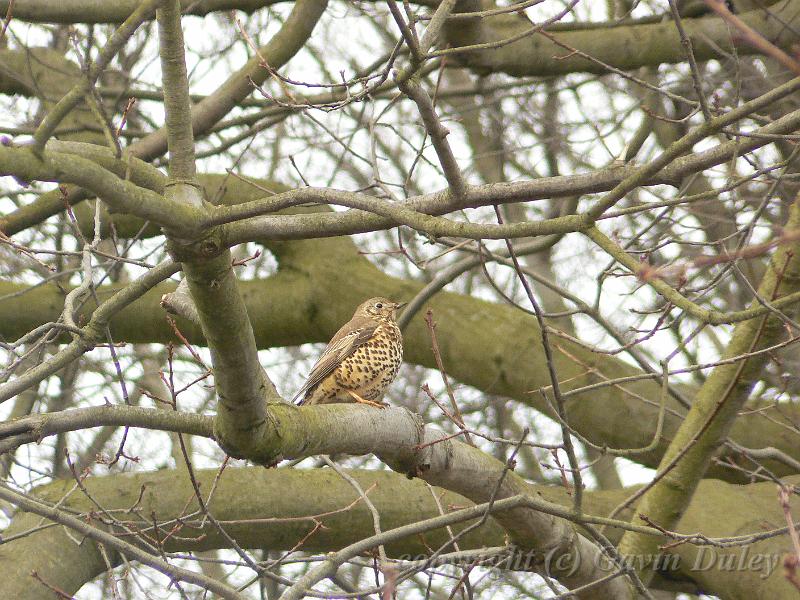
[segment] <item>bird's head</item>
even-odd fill
[[[380,320],[395,320],[397,312],[399,309],[406,305],[406,303],[398,303],[382,297],[374,297],[362,303],[356,311],[356,315],[363,316]]]

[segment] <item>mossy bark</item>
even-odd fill
[[[258,348],[293,346],[310,342],[326,342],[365,297],[380,295],[401,300],[411,299],[421,288],[421,284],[387,276],[363,257],[348,238],[269,243],[279,262],[278,272],[267,279],[239,282]],[[457,380],[490,393],[511,397],[550,415],[550,408],[536,391],[549,384],[536,320],[508,307],[444,291],[430,301],[437,323],[437,332],[446,369]],[[595,443],[614,448],[647,447],[655,433],[660,387],[656,381],[643,379],[616,386],[603,387],[567,398],[570,425]],[[63,307],[63,294],[53,283],[34,288],[0,282],[0,334],[14,340],[40,324],[57,319]],[[746,448],[760,448],[769,444],[800,460],[795,437],[783,424],[800,419],[800,406],[783,404],[744,414],[734,424],[730,437]],[[556,365],[565,391],[615,378],[643,374],[639,370],[614,357],[598,354],[561,339],[554,349]],[[136,343],[161,343],[176,341],[159,302],[162,295],[174,290],[174,284],[163,284],[120,313],[112,323],[113,338]],[[404,333],[406,362],[436,368],[425,326],[417,317]],[[654,451],[631,458],[650,467],[657,466],[687,411],[669,397],[663,435]],[[178,318],[179,327],[192,343],[205,344],[199,327]],[[249,186],[229,179],[224,185],[230,198],[247,198]],[[738,473],[713,465],[707,475],[741,481]],[[765,462],[777,475],[791,472],[787,466],[775,461]],[[98,289],[101,300],[117,288]],[[723,449],[719,452],[738,461],[737,455]],[[695,390],[684,387],[683,392],[691,397]],[[619,423],[630,423],[631,427],[619,427]],[[215,178],[217,187],[225,178]]]
[[[762,370],[770,359],[770,353],[759,351],[777,344],[787,337],[793,335],[783,313],[776,311],[763,317],[745,321],[736,326],[722,359],[746,358],[716,366],[698,392],[688,414],[674,436],[657,470],[666,474],[642,497],[635,513],[644,515],[660,526],[669,529],[678,522],[699,482],[705,475],[710,462],[729,435]],[[800,245],[793,241],[787,241],[777,247],[758,289],[759,300],[754,300],[752,306],[758,306],[800,290]],[[620,551],[630,556],[655,556],[658,550],[659,540],[634,533],[627,533],[620,544]],[[792,232],[800,230],[800,195],[792,205],[785,229]],[[797,311],[788,311],[789,318]]]
[[[230,535],[244,548],[290,549],[310,531],[314,522],[281,519],[316,515],[345,508],[358,497],[348,482],[329,470],[268,470],[258,467],[240,468],[230,467],[224,471],[208,506]],[[33,572],[72,595],[107,568],[97,546],[89,540],[78,543],[59,527],[47,527],[0,546],[4,577],[0,578],[0,597],[24,600],[41,600],[49,592],[29,576]],[[765,569],[726,569],[721,567],[742,557],[742,548],[702,550],[687,543],[670,549],[677,568],[655,577],[655,588],[687,591],[700,589],[729,599],[792,599],[792,589],[778,569],[764,579]],[[152,514],[161,524],[198,509],[196,503],[185,504],[194,494],[188,477],[169,470],[151,473],[126,474],[88,478],[85,483],[92,497],[109,510],[118,510],[117,519],[143,528],[152,527]],[[771,483],[740,486],[705,480],[678,527],[681,532],[703,531],[714,536],[728,536],[780,526],[783,520]],[[427,485],[392,472],[350,471],[365,490],[375,485],[368,495],[380,513],[384,530],[439,515],[438,508]],[[360,502],[349,510],[322,518],[326,527],[307,539],[304,548],[313,552],[332,551],[374,533],[371,512]],[[227,547],[227,541],[208,523],[199,530],[193,520],[167,541],[166,551],[201,551]],[[390,557],[426,555],[430,546],[435,548],[447,539],[447,533],[440,529],[387,546]],[[504,533],[492,519],[460,541],[462,549],[504,545]],[[629,489],[585,493],[586,513],[605,515],[633,490]],[[787,538],[774,538],[749,547],[744,563],[753,566],[755,556],[780,556],[790,548]],[[35,496],[57,503],[74,485],[68,481],[59,481],[34,490]],[[567,507],[572,501],[561,488],[530,485],[529,492]],[[38,526],[41,518],[20,512],[3,535],[9,537]],[[86,513],[97,509],[85,495],[72,493],[62,506]],[[456,494],[435,488],[444,506],[468,506],[471,502]],[[211,490],[217,469],[196,472],[202,490]],[[607,531],[612,542],[619,541],[619,530]],[[797,477],[787,480],[800,484]]]

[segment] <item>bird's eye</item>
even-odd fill
[[[378,310],[379,309],[383,308],[383,304],[379,302],[380,303],[376,303],[375,306]]]

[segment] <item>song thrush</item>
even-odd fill
[[[406,305],[376,296],[364,302],[356,310],[351,320],[341,327],[331,340],[293,400],[304,394],[299,404],[304,405],[343,402],[357,402],[382,408],[381,400],[386,390],[395,377],[402,362],[402,336],[396,321],[396,311]]]

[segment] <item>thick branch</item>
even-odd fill
[[[347,238],[269,244],[282,266],[270,279],[240,283],[258,348],[294,346],[310,342],[326,342],[363,299],[376,294],[405,300],[416,296],[424,284],[386,276],[367,261]],[[434,310],[444,363],[449,374],[457,380],[490,393],[511,397],[549,415],[552,409],[535,390],[551,384],[542,368],[544,362],[537,324],[516,309],[453,293],[441,292],[426,304]],[[565,392],[593,384],[594,388],[570,395],[566,401],[571,426],[595,443],[615,448],[638,448],[648,446],[653,439],[658,413],[660,387],[656,379],[644,378],[641,371],[612,356],[596,353],[566,340],[556,343],[555,364]],[[13,340],[39,326],[57,319],[63,306],[63,292],[53,283],[34,288],[0,281],[0,333]],[[800,460],[794,429],[785,426],[800,419],[797,403],[781,403],[746,412],[738,419],[730,436],[746,449],[773,446]],[[162,285],[126,309],[111,324],[114,339],[145,343],[177,342],[160,306],[161,296],[174,290],[174,285]],[[405,359],[410,363],[436,368],[427,331],[419,318],[405,329]],[[663,435],[651,452],[631,455],[631,459],[651,467],[657,466],[686,411],[669,397]],[[215,190],[223,181],[232,197],[250,198],[260,192],[239,181],[221,178],[209,183]],[[194,344],[206,344],[201,330],[190,323],[179,320],[181,331]],[[740,480],[740,473],[715,465],[709,475]],[[768,459],[764,465],[778,474],[793,473],[790,467]],[[96,290],[101,301],[119,288],[110,286]],[[604,381],[631,377],[623,384],[602,386]],[[720,456],[738,460],[740,455],[726,449]],[[638,427],[618,427],[621,422],[639,423]],[[693,389],[686,388],[683,392],[691,397]]]
[[[737,324],[722,359],[746,356],[750,358],[716,366],[696,395],[693,405],[660,462],[658,473],[664,475],[644,496],[637,507],[637,514],[643,514],[662,527],[671,528],[677,523],[689,502],[713,457],[729,434],[739,414],[770,357],[767,353],[757,351],[773,345],[793,334],[781,312],[775,310],[764,316]],[[800,246],[796,242],[781,245],[775,251],[758,289],[758,297],[751,305],[767,304],[800,290]],[[623,538],[619,550],[630,555],[656,555],[659,540],[630,533]],[[800,195],[791,207],[786,229],[793,230],[800,228]]]
[[[29,147],[14,147],[0,146],[0,175],[11,175],[27,181],[52,181],[60,183],[74,183],[98,195],[115,211],[134,215],[188,235],[198,231],[201,213],[192,207],[165,200],[162,196],[142,188],[107,171],[91,160],[76,155],[45,151],[40,160]],[[61,210],[65,209],[63,193],[59,190],[51,193],[61,199]]]
[[[0,403],[12,398],[23,391],[39,383],[93,348],[105,338],[107,327],[112,318],[125,308],[154,288],[158,284],[179,270],[179,266],[169,259],[156,267],[151,269],[135,281],[123,287],[94,310],[88,322],[74,338],[72,342],[63,348],[56,354],[23,374],[0,386]]]
[[[162,0],[144,0],[139,5],[109,39],[89,68],[85,76],[65,95],[58,102],[48,113],[37,128],[33,136],[35,148],[40,152],[57,127],[91,90],[104,70],[142,23],[151,18],[157,6],[161,4]]]
[[[261,369],[253,332],[233,269],[230,251],[215,244],[213,229],[208,237],[185,240],[173,235],[169,237],[170,250],[181,261],[190,293],[195,304],[204,336],[210,349],[218,398],[217,439],[229,454],[240,457],[246,455],[258,462],[259,452],[249,452],[253,444],[258,444],[265,433],[266,401],[279,399],[273,386]],[[166,126],[170,155],[170,181],[164,196],[182,205],[193,206],[202,211],[207,211],[199,184],[194,179],[195,171],[192,126],[179,2],[168,0],[158,14],[160,50],[165,96]]]
[[[525,15],[506,14],[480,20],[480,27],[469,27],[479,18],[452,20],[444,30],[450,47],[432,55],[451,54],[464,65],[480,73],[502,72],[515,76],[549,76],[577,72],[606,73],[628,71],[644,66],[684,62],[685,56],[679,33],[670,20],[655,23],[588,28],[576,31],[556,31],[546,36],[535,33],[535,27]],[[681,20],[687,36],[691,41],[695,60],[702,61],[717,58],[726,59],[732,51],[739,55],[752,54],[758,51],[745,41],[733,37],[727,24],[720,18],[701,17]],[[797,40],[794,27],[798,18],[798,1],[791,0],[771,5],[767,10],[754,10],[741,15],[743,21],[777,46],[787,48]],[[474,3],[461,3],[461,10],[471,10]],[[512,43],[507,42],[522,37]]]
[[[153,430],[177,432],[213,438],[213,417],[166,410],[157,410],[134,406],[112,406],[108,405],[29,415],[0,423],[0,454],[12,451],[23,444],[38,443],[48,436],[90,428],[109,425],[146,428]]]
[[[556,33],[558,42],[597,59],[593,62],[581,55],[568,56],[568,50],[541,36],[530,35],[513,44],[501,44],[502,40],[525,34],[533,26],[526,18],[515,15],[501,15],[485,20],[483,37],[475,37],[475,31],[467,27],[464,19],[454,20],[445,28],[451,47],[485,43],[490,47],[457,57],[478,72],[504,72],[514,75],[548,76],[582,71],[606,73],[603,63],[629,71],[644,66],[683,62],[684,58],[681,41],[673,23],[664,20],[641,22],[564,24],[564,30]],[[15,19],[32,22],[72,23],[121,23],[139,5],[138,0],[123,0],[101,3],[88,9],[82,0],[63,0],[59,2],[44,0],[15,0],[13,14]],[[697,61],[728,57],[725,53],[731,50],[731,36],[722,19],[702,17],[682,20]],[[796,4],[792,2],[772,4],[771,16],[767,11],[751,11],[741,15],[744,21],[778,46],[788,48],[793,41],[793,28],[789,25],[796,16]],[[283,0],[251,0],[203,1],[181,0],[186,14],[205,15],[218,11],[239,10],[250,13]],[[758,52],[750,44],[738,42],[736,52],[741,56]],[[434,0],[416,0],[415,4],[433,7],[439,4]],[[0,0],[0,13],[5,14],[10,0]]]
[[[192,127],[195,137],[203,135],[243,99],[252,93],[251,79],[256,85],[263,84],[270,72],[261,65],[262,56],[272,70],[279,69],[299,51],[307,41],[325,8],[327,0],[298,0],[284,26],[263,48],[240,69],[229,77],[217,90],[195,106],[192,111]],[[64,202],[61,192],[54,192],[42,196],[32,203],[23,207],[7,218],[11,221],[19,221],[28,227],[62,211]],[[14,56],[19,73],[12,72],[10,79],[15,90],[23,86],[35,95],[49,88],[45,79],[50,73],[46,70],[31,82],[25,52]],[[162,128],[131,145],[128,149],[132,155],[145,160],[151,160],[163,154],[167,149],[166,129]],[[86,196],[79,191],[71,190],[70,199],[73,203],[83,200]],[[7,228],[7,223],[0,219],[0,229],[10,236],[20,229]]]
[[[159,53],[162,72],[162,80],[164,93],[165,127],[169,152],[169,174],[174,185],[185,185],[184,180],[192,180],[196,174],[195,167],[194,142],[192,127],[192,114],[187,71],[184,53],[184,41],[181,20],[180,3],[176,0],[164,0],[163,5],[157,12],[159,39]],[[187,200],[183,194],[178,194],[182,200]]]
[[[230,245],[265,238],[282,240],[345,235],[374,231],[402,224],[436,235],[491,238],[524,237],[580,230],[590,220],[573,215],[540,221],[506,226],[469,224],[429,218],[425,215],[438,215],[464,208],[559,197],[572,197],[589,193],[611,190],[625,182],[625,188],[635,176],[639,185],[668,184],[678,186],[685,177],[772,142],[769,135],[792,132],[800,123],[800,111],[796,111],[752,133],[752,137],[726,142],[708,150],[680,158],[649,176],[638,166],[617,167],[585,174],[552,177],[520,182],[467,186],[463,202],[456,202],[447,190],[411,198],[402,203],[378,205],[371,197],[333,190],[317,195],[313,189],[293,192],[305,195],[307,201],[328,202],[349,206],[369,206],[374,212],[355,210],[332,214],[261,216],[228,225],[225,230],[226,243]],[[226,211],[219,218],[229,220],[248,211],[252,214],[259,214],[255,204]],[[270,198],[260,203],[269,206],[276,199]]]
[[[196,476],[202,490],[216,489],[207,506],[241,547],[288,551],[312,529],[315,514],[326,526],[305,541],[304,551],[329,553],[373,534],[371,513],[362,502],[343,512],[358,496],[348,483],[328,470],[279,469],[267,472],[262,468],[228,468],[215,486],[218,469],[197,471]],[[164,529],[170,529],[177,517],[183,517],[184,528],[166,539],[166,552],[199,551],[229,547],[227,540],[208,522],[186,514],[197,509],[196,503],[187,508],[186,501],[194,495],[189,478],[170,469],[159,472],[90,477],[84,483],[92,498],[109,511],[116,510],[119,519],[146,532],[153,526],[152,514]],[[16,539],[15,535],[40,525],[41,517],[20,511],[2,535],[10,540],[0,546],[4,575],[0,580],[0,596],[22,600],[40,600],[43,590],[29,575],[35,570],[41,578],[71,594],[108,568],[96,544],[88,540],[78,546],[61,527],[47,527]],[[671,565],[666,579],[657,578],[652,584],[657,588],[709,593],[725,597],[754,597],[758,593],[771,598],[791,598],[791,589],[777,566],[786,544],[786,536],[767,539],[751,546],[722,548],[684,544],[669,549]],[[681,532],[701,531],[719,537],[762,531],[761,523],[780,528],[782,517],[772,483],[738,486],[711,480],[700,483],[700,501],[693,502],[680,523]],[[356,471],[350,472],[365,489],[377,484],[368,496],[379,511],[386,530],[439,516],[439,510],[430,489],[421,481],[390,472]],[[89,514],[97,508],[83,493],[66,494],[75,483],[64,479],[34,490],[35,496],[47,502],[62,502],[61,507]],[[389,556],[428,556],[430,547],[437,548],[448,540],[447,532],[441,528],[388,544]],[[486,524],[459,540],[462,550],[504,545],[503,531],[491,518]],[[587,492],[584,503],[587,515],[605,515],[634,490],[629,488],[612,492]],[[568,508],[572,501],[562,488],[527,484],[528,495]],[[454,493],[435,489],[443,506],[469,506],[469,501]],[[723,568],[724,564],[734,564],[744,555],[746,568],[740,570]],[[608,537],[616,543],[621,531],[610,527]],[[797,476],[786,481],[799,484]],[[136,504],[138,511],[126,512]]]
[[[347,206],[373,206],[375,198],[330,189],[323,193],[315,189],[295,190],[278,200],[271,198],[256,200],[255,187],[236,195],[229,194],[221,201],[232,204],[250,203],[233,209],[216,211],[211,223],[221,223],[251,217],[248,221],[226,228],[226,240],[229,245],[266,237],[273,239],[296,239],[311,236],[336,236],[384,229],[404,222],[403,209],[431,215],[440,215],[454,210],[501,203],[530,201],[549,198],[570,197],[610,190],[639,171],[640,167],[629,165],[580,174],[552,177],[519,182],[468,186],[463,201],[455,203],[447,190],[410,198],[394,206],[381,206],[384,216],[362,210],[351,210],[343,213],[251,218],[281,208],[303,202],[336,203]],[[684,178],[771,143],[774,136],[792,132],[800,125],[800,111],[795,111],[749,133],[748,137],[731,140],[704,151],[678,158],[655,174],[639,181],[639,185],[680,185]],[[63,208],[63,199],[58,191],[44,195],[38,200],[0,219],[0,229],[9,236],[34,225]],[[157,175],[146,175],[138,165],[147,164],[128,157],[115,161],[102,155],[104,151],[77,144],[66,146],[55,144],[53,150],[86,155],[122,178],[127,160],[133,162],[132,180],[155,191],[163,191],[163,185],[156,182]],[[523,233],[543,233],[545,228],[538,224],[523,227]],[[138,234],[144,222],[132,222],[122,230]],[[796,80],[780,88],[785,95],[795,90]],[[29,165],[17,165],[21,179],[32,169]],[[552,228],[575,229],[576,223],[565,221]],[[408,223],[422,228],[426,226],[418,215],[413,215],[416,220]],[[268,188],[283,191],[283,187],[270,181]],[[53,175],[41,175],[46,180]]]
[[[110,549],[120,552],[130,559],[135,560],[152,567],[174,579],[189,582],[214,592],[218,595],[229,600],[244,600],[244,596],[238,593],[236,589],[192,570],[172,565],[128,542],[123,540],[104,530],[72,516],[57,508],[36,501],[13,491],[4,485],[0,485],[0,499],[13,504],[26,511],[35,514],[62,525]]]

